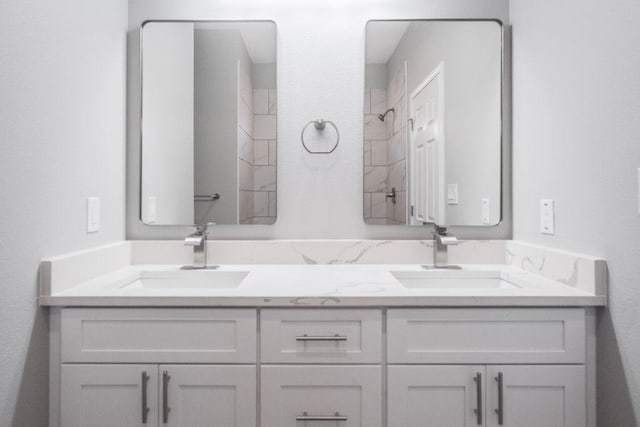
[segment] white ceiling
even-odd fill
[[[366,34],[366,64],[383,64],[387,63],[404,34],[410,23],[409,21],[375,21],[367,23]]]
[[[196,28],[201,29],[232,29],[239,30],[252,62],[255,64],[268,63],[276,63],[276,25],[271,22],[202,22],[196,24]]]

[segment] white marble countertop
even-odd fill
[[[467,306],[592,306],[605,305],[606,298],[523,269],[516,266],[503,264],[462,265],[460,270],[427,270],[415,264],[285,265],[280,264],[262,265],[222,265],[218,270],[196,271],[180,271],[180,265],[129,265],[61,290],[40,295],[40,305],[47,306],[217,306],[237,307],[334,306],[339,307],[362,306],[388,307]],[[493,278],[495,283],[507,283],[504,287],[444,286],[421,288],[404,286],[391,272],[413,272],[430,278]],[[206,274],[214,275],[221,272],[249,272],[238,286],[213,288],[189,284],[188,276],[201,278]],[[140,277],[155,276],[178,278],[179,285],[157,288],[145,288],[135,284]]]

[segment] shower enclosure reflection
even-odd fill
[[[392,225],[433,223],[440,226],[461,225],[497,225],[501,218],[502,70],[502,25],[495,21],[371,21],[367,25],[364,107],[364,217],[366,224]]]
[[[183,22],[149,21],[141,29],[142,93],[141,220],[150,225],[237,224],[273,224],[276,217],[276,63],[275,23],[268,21],[240,22]]]

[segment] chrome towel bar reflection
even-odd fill
[[[338,146],[340,139],[340,135],[337,126],[331,121],[322,119],[318,119],[309,122],[304,126],[301,132],[301,141],[303,146],[308,153],[313,154],[329,154],[333,153]],[[316,151],[309,149],[305,142],[304,136],[307,129],[311,124],[314,124],[314,128],[319,132],[323,132],[326,127],[326,124],[330,124],[335,130],[336,134],[336,139],[335,143],[331,149],[327,151]]]
[[[197,202],[202,202],[213,201],[217,200],[221,197],[219,193],[215,193],[211,195],[194,195],[194,201]]]

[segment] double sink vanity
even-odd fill
[[[349,118],[311,117],[309,123],[300,122],[300,139],[278,140],[277,27],[273,21],[162,21],[146,21],[140,25],[140,94],[130,111],[139,111],[141,138],[128,142],[140,150],[140,161],[130,175],[138,178],[129,210],[138,211],[144,236],[165,227],[198,227],[185,241],[127,241],[43,261],[40,272],[40,304],[50,307],[50,427],[174,426],[179,427],[467,427],[472,426],[595,427],[595,309],[606,304],[606,268],[603,260],[507,240],[457,241],[445,228],[500,226],[503,211],[505,132],[504,47],[502,23],[494,20],[396,20],[367,22],[362,115],[362,180],[353,196],[363,203],[363,235],[384,234],[382,226],[395,227],[387,235],[423,235],[424,225],[435,228],[434,240],[306,240],[206,241],[208,223],[262,230],[277,220],[277,169],[282,158],[288,180],[301,174],[292,165],[313,168],[313,189],[340,165],[350,165],[340,144],[340,129],[351,145],[355,140]],[[344,157],[326,169],[314,167],[335,152]],[[317,199],[334,196],[328,191],[308,196]]]
[[[129,241],[44,261],[41,268],[41,305],[51,306],[51,424],[63,426],[189,426],[210,425],[230,427],[363,426],[580,426],[595,425],[594,309],[606,303],[605,264],[600,260],[509,241],[466,241],[451,249],[449,259],[460,268],[433,269],[418,262],[430,259],[431,241],[209,241],[210,261],[221,265],[214,269],[182,269],[192,254],[179,242]]]

